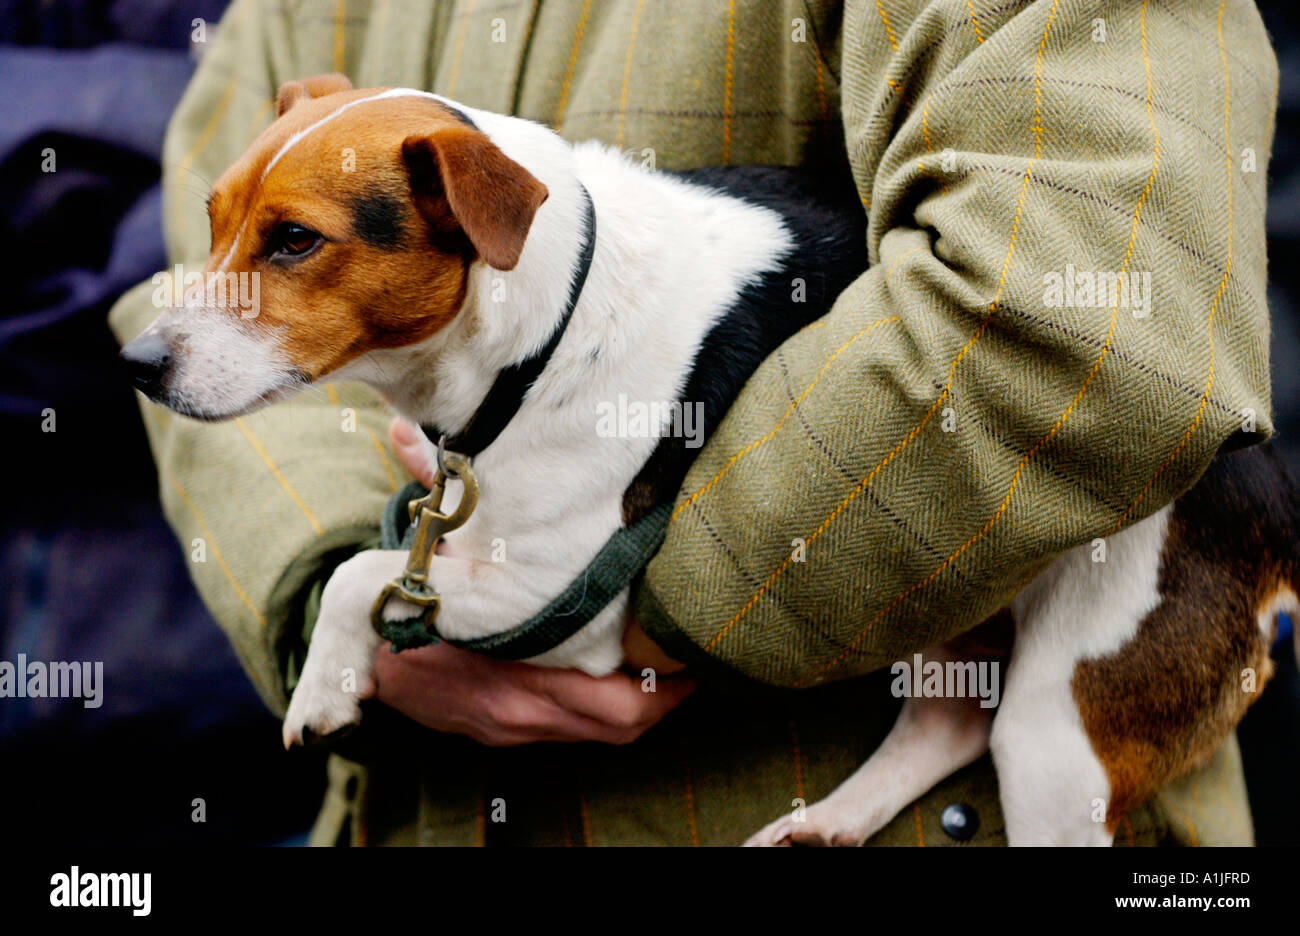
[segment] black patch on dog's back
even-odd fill
[[[1286,567],[1290,575],[1300,578],[1300,491],[1290,477],[1282,459],[1272,445],[1266,443],[1217,455],[1195,485],[1175,502],[1174,515],[1186,526],[1189,546],[1204,558],[1204,567],[1232,568],[1234,563],[1244,563],[1247,569],[1256,570],[1272,566]]]
[[[404,209],[401,201],[382,193],[370,193],[355,197],[349,205],[354,219],[352,225],[355,233],[365,244],[382,249],[391,249],[399,245],[404,235]]]
[[[795,244],[780,264],[746,287],[705,337],[679,399],[683,406],[703,403],[703,434],[706,439],[723,418],[741,388],[763,360],[796,331],[825,314],[842,291],[867,269],[866,218],[858,195],[847,181],[835,183],[805,170],[778,166],[712,167],[675,174],[686,182],[704,186],[779,213]],[[684,438],[664,437],[623,496],[623,519],[629,525],[657,504],[674,498],[699,449],[686,447]],[[804,281],[805,302],[793,301],[796,277]]]

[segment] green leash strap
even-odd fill
[[[428,632],[417,617],[403,621],[385,621],[383,637],[391,642],[393,652],[436,643],[440,639],[454,646],[500,659],[517,660],[532,658],[555,648],[581,629],[603,610],[644,568],[664,541],[672,505],[664,502],[630,526],[615,531],[583,573],[537,615],[503,633],[466,640],[452,640]],[[429,493],[419,482],[410,482],[389,499],[381,519],[382,549],[409,549],[415,526],[409,523],[408,503]]]

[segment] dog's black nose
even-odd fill
[[[171,362],[170,350],[166,341],[156,334],[147,334],[136,338],[123,347],[120,354],[136,387],[151,398],[158,394]]]

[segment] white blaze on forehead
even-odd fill
[[[279,160],[296,144],[309,134],[353,107],[368,102],[401,97],[424,97],[449,104],[445,99],[431,93],[412,89],[394,88],[366,97],[350,101],[291,136],[281,147],[267,164],[260,179],[264,180]]]
[[[242,224],[240,229],[236,234],[228,251],[217,269],[220,272],[225,271],[234,255],[236,248],[237,247],[243,230]]]

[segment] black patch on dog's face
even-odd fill
[[[368,245],[383,249],[395,248],[402,241],[404,234],[403,220],[404,210],[400,201],[385,194],[375,193],[354,198],[350,205],[353,216],[353,229],[357,236]]]

